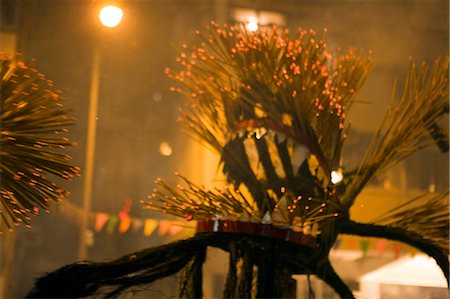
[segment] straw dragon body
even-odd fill
[[[421,206],[410,206],[414,201],[400,207],[373,223],[359,223],[352,220],[349,210],[364,187],[380,173],[420,149],[437,142],[443,150],[448,149],[448,139],[436,123],[448,110],[448,60],[438,60],[432,69],[411,63],[402,96],[393,100],[380,130],[376,133],[363,161],[356,169],[342,173],[343,145],[349,131],[347,114],[372,66],[371,56],[354,49],[333,55],[316,32],[300,30],[292,35],[286,30],[274,27],[250,33],[242,27],[219,26],[213,22],[204,33],[198,32],[201,45],[191,48],[184,45],[179,57],[180,70],[167,70],[167,75],[181,84],[173,89],[182,93],[189,100],[179,120],[197,139],[217,152],[228,184],[211,190],[205,189],[180,176],[183,183],[176,187],[167,186],[161,179],[156,182],[160,185],[144,204],[146,208],[197,221],[197,233],[194,237],[137,253],[109,263],[79,263],[67,266],[38,280],[30,296],[61,295],[52,285],[70,285],[76,297],[90,295],[107,286],[111,296],[118,295],[130,287],[148,283],[184,269],[179,297],[197,298],[202,296],[202,267],[208,246],[219,247],[230,253],[229,270],[224,291],[224,298],[262,298],[285,297],[292,295],[292,274],[314,274],[326,282],[343,298],[353,298],[352,292],[333,269],[328,258],[329,252],[339,233],[384,238],[404,242],[432,256],[448,278],[448,219],[447,192],[427,194],[420,198]],[[75,282],[67,275],[77,272],[82,273],[82,280]],[[333,174],[343,174],[343,181],[334,180]]]

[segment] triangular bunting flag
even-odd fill
[[[124,233],[129,230],[129,229],[131,226],[131,218],[127,215],[122,215],[120,218],[120,222],[118,230],[120,231],[118,232],[122,234]]]
[[[384,255],[387,244],[387,240],[383,239],[378,239],[376,242],[376,249],[379,257],[383,257]]]
[[[183,229],[183,228],[180,224],[176,222],[172,222],[170,227],[169,229],[169,233],[172,237],[173,236],[182,231]]]
[[[413,247],[407,247],[408,254],[414,257],[414,256],[420,252],[421,251],[417,251],[419,250]]]
[[[161,220],[159,224],[159,235],[162,236],[168,233],[170,229],[171,225],[171,221],[165,220]]]
[[[105,213],[99,212],[101,213],[97,213],[95,216],[94,230],[97,232],[99,232],[101,231],[108,220],[109,219],[109,215],[106,213]]]
[[[132,218],[132,227],[134,231],[139,231],[137,230],[141,229],[144,223],[141,219],[136,218]]]
[[[394,253],[395,258],[398,258],[400,255],[403,245],[401,243],[397,242],[393,242],[392,245],[392,249]]]
[[[107,224],[107,228],[106,229],[109,234],[112,234],[114,231],[116,227],[118,222],[119,222],[119,219],[117,215],[112,215],[109,220]]]
[[[348,245],[349,249],[353,250],[357,250],[356,245],[357,239],[355,237],[351,236],[348,239]]]
[[[371,242],[367,239],[361,239],[360,242],[360,247],[363,252],[363,256],[366,256],[370,243]]]
[[[156,220],[152,219],[146,219],[144,223],[144,235],[146,236],[150,236],[156,228],[158,224],[158,222]]]

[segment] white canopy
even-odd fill
[[[438,288],[447,288],[447,282],[441,270],[436,263],[435,260],[425,255],[419,254],[413,257],[409,256],[405,256],[396,260],[360,277],[360,298],[365,298],[376,299],[380,298],[380,285],[383,284],[393,285],[416,286]]]

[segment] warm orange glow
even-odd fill
[[[171,146],[166,142],[162,142],[160,145],[160,154],[164,156],[168,156],[172,155],[173,150]]]
[[[102,24],[107,27],[113,28],[117,26],[118,26],[122,19],[123,15],[123,13],[122,9],[116,6],[112,5],[109,5],[102,8],[99,15],[99,18]]]
[[[251,18],[247,21],[246,26],[247,30],[252,31],[252,32],[257,31],[259,27],[258,22],[259,21],[255,18]]]

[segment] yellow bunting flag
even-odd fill
[[[144,223],[144,235],[146,236],[150,236],[156,228],[158,224],[158,222],[156,220],[152,219],[146,219]]]
[[[413,247],[409,246],[408,245],[407,250],[408,254],[412,256],[413,257],[417,254],[421,253],[420,252],[419,250]]]

